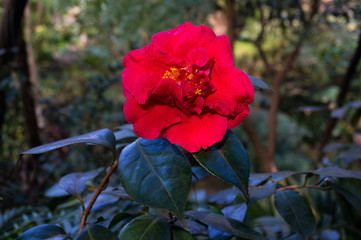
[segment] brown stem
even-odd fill
[[[290,185],[292,186],[288,186],[276,189],[276,191],[282,191],[295,189],[304,188],[311,188],[315,189],[324,190],[331,189],[327,187],[321,187],[314,185],[308,185],[302,186],[294,185]]]
[[[82,217],[80,227],[78,233],[79,235],[85,226],[86,224],[87,218],[94,204],[98,197],[104,189],[112,173],[117,169],[119,163],[117,160],[111,167],[108,171],[98,187],[91,200],[84,212],[82,213]]]
[[[255,127],[253,126],[252,121],[248,118],[247,118],[242,125],[251,142],[254,149],[254,151],[258,160],[258,162],[262,172],[276,172],[278,171],[276,165],[269,161],[270,157],[268,154],[266,146],[262,143],[261,139],[256,131]]]

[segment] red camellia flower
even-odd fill
[[[124,112],[126,120],[133,124],[135,133],[143,138],[152,139],[165,137],[172,143],[178,144],[190,152],[197,152],[202,148],[204,149],[222,140],[227,130],[240,124],[247,116],[249,112],[249,104],[254,100],[254,89],[247,75],[233,66],[233,57],[230,42],[225,35],[217,37],[209,27],[203,26],[194,26],[187,22],[171,30],[155,34],[150,44],[141,49],[131,51],[124,59],[123,64],[125,68],[122,74],[123,91],[126,98]]]

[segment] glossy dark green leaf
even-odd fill
[[[308,236],[314,232],[316,226],[316,222],[311,209],[307,202],[298,194],[295,192],[287,190],[288,191],[278,191],[275,195],[275,205],[277,209],[280,214],[289,225],[298,233],[304,237]]]
[[[324,167],[326,168],[322,168],[312,171],[308,171],[304,173],[311,173],[319,175],[335,177],[346,178],[352,178],[361,179],[361,171],[349,170],[344,169],[335,167]]]
[[[202,167],[200,166],[196,166],[192,167],[192,182],[196,182],[210,175],[210,173]]]
[[[138,138],[138,136],[134,133],[133,129],[128,127],[129,126],[120,126],[118,131],[115,131],[114,133],[116,141],[119,141],[123,139],[132,138]]]
[[[95,170],[87,172],[81,173],[82,172],[68,174],[61,178],[59,182],[59,186],[64,190],[70,194],[77,197],[83,193],[85,189],[87,182],[92,179],[96,177],[102,169],[97,169],[99,170]]]
[[[171,144],[165,139],[161,139],[149,140],[140,138],[133,143],[127,146],[121,153],[119,160],[119,167],[118,167],[121,183],[128,194],[136,201],[143,204],[148,205],[154,208],[159,208],[168,210],[175,214],[182,224],[185,226],[184,215],[184,211],[185,205],[190,188],[192,179],[192,175],[191,168],[187,159],[177,147]]]
[[[250,202],[253,203],[258,200],[263,198],[268,197],[274,194],[276,190],[275,184],[271,181],[269,181],[264,184],[265,185],[255,186],[250,186],[249,189],[250,198]]]
[[[243,193],[246,199],[249,200],[248,189],[249,174],[250,170],[250,165],[248,155],[246,151],[241,143],[238,139],[231,131],[227,131],[227,132],[222,142],[216,144],[206,150],[202,150],[197,153],[193,154],[196,160],[205,168],[211,173],[220,178],[234,185],[240,189]]]
[[[40,239],[45,239],[53,237],[58,235],[62,235],[66,234],[64,230],[60,227],[55,225],[45,224],[44,225],[40,225],[30,229],[25,232],[18,237],[17,240],[21,240]]]
[[[22,153],[21,152],[20,158],[22,155],[29,154],[39,154],[47,152],[56,149],[73,144],[82,143],[101,145],[109,149],[114,152],[115,150],[116,143],[114,135],[112,131],[108,129],[101,129],[103,130],[98,130],[93,132],[78,136],[46,144],[36,147]]]
[[[335,190],[339,193],[352,205],[361,213],[361,199],[357,196],[348,190],[339,186],[334,186]]]
[[[249,184],[255,186],[267,180],[271,177],[271,173],[254,173],[250,174],[249,180]]]
[[[144,215],[134,219],[126,225],[123,228],[119,234],[119,239],[124,240],[169,240],[171,239],[171,231],[170,227],[165,220],[156,216]]]
[[[255,89],[262,89],[266,90],[273,91],[271,87],[263,81],[253,76],[249,75],[248,76],[252,84]]]
[[[86,225],[82,231],[79,235],[75,240],[105,240],[103,239],[110,240],[118,240],[118,239],[115,233],[114,233],[108,229],[100,225],[92,224],[90,225]]]
[[[190,233],[181,228],[175,227],[173,228],[172,229],[172,240],[194,240],[194,239]]]
[[[259,239],[263,239],[262,236],[247,225],[241,222],[225,216],[217,214],[207,212],[193,211],[186,211],[185,215],[195,219],[207,225],[224,232],[242,238],[255,240]]]

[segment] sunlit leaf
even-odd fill
[[[277,209],[280,214],[289,225],[298,233],[305,237],[309,236],[310,234],[314,232],[316,226],[316,222],[311,209],[307,202],[299,195],[295,192],[287,190],[288,191],[278,191],[275,195],[275,205]]]
[[[118,240],[118,239],[115,233],[114,233],[108,229],[100,225],[93,224],[91,225],[86,225],[82,231],[79,235],[75,240],[105,240],[103,239],[110,240]]]
[[[42,145],[31,149],[22,153],[21,152],[20,158],[22,155],[29,154],[39,154],[47,152],[56,149],[66,146],[74,144],[83,143],[101,145],[109,149],[114,152],[115,150],[116,143],[114,135],[112,131],[108,129],[101,129],[103,130],[98,130],[93,132],[78,136],[73,137],[55,142]]]
[[[143,215],[134,219],[126,225],[123,228],[119,234],[119,239],[124,240],[135,240],[133,239],[142,240],[171,240],[171,234],[170,227],[164,219],[156,216],[147,215]]]
[[[192,179],[192,175],[191,168],[187,159],[177,147],[171,144],[165,139],[161,139],[149,140],[140,138],[133,143],[127,146],[122,152],[119,159],[119,167],[118,167],[121,183],[128,194],[136,201],[143,204],[148,205],[154,208],[160,208],[168,210],[175,214],[182,224],[185,226],[184,217],[184,211],[185,205],[190,188]]]
[[[94,178],[99,174],[102,169],[97,169],[99,170],[95,170],[83,173],[79,172],[80,173],[72,173],[68,174],[61,178],[59,182],[59,186],[64,190],[70,194],[77,197],[83,193],[85,189],[86,185],[88,181]]]
[[[247,153],[243,146],[236,136],[230,131],[228,131],[225,136],[222,142],[218,143],[211,147],[206,150],[202,150],[197,153],[193,154],[196,160],[205,168],[210,172],[216,176],[234,185],[240,189],[243,193],[246,199],[249,200],[248,189],[249,174],[250,170],[250,165]]]
[[[249,75],[248,76],[252,84],[255,89],[259,89],[258,88],[266,90],[273,91],[271,87],[263,81],[253,76]]]
[[[45,239],[53,237],[59,235],[64,235],[66,234],[64,230],[60,227],[55,225],[45,224],[44,225],[40,225],[30,229],[22,234],[16,239],[18,240],[22,240],[41,239]]]
[[[263,239],[261,235],[248,226],[239,221],[233,219],[222,215],[207,212],[193,211],[189,211],[185,212],[185,215],[195,219],[205,224],[214,228],[230,234],[242,238],[255,240],[259,239]]]

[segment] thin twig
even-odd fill
[[[90,202],[84,212],[83,211],[80,227],[78,233],[79,235],[85,226],[86,224],[87,218],[90,212],[92,207],[100,194],[104,189],[111,175],[118,166],[119,162],[117,161],[115,162],[114,162],[110,169],[108,171],[98,187]]]
[[[292,186],[288,186],[276,189],[276,191],[282,191],[295,189],[304,188],[310,188],[322,190],[327,190],[331,188],[329,187],[321,187],[314,185],[307,185],[303,186],[295,185],[290,185]]]

